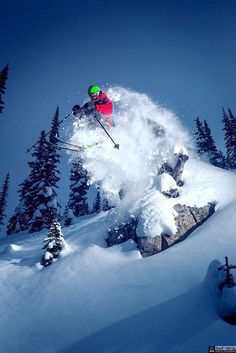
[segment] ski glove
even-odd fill
[[[94,110],[95,106],[93,102],[88,102],[84,104],[83,108],[87,110],[91,110],[90,111]]]
[[[78,113],[80,109],[81,109],[79,105],[74,105],[72,109],[73,114],[74,114]]]
[[[86,104],[85,102],[84,108],[86,109],[90,109],[91,110],[95,108],[95,106],[93,102],[87,102]]]

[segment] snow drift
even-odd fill
[[[107,227],[106,220],[106,213],[80,217],[77,224],[62,229],[67,245],[67,250],[55,263],[46,268],[37,266],[43,254],[42,245],[47,232],[43,231],[35,234],[20,234],[0,239],[0,271],[1,275],[0,294],[1,301],[0,314],[0,331],[1,351],[5,353],[25,352],[38,353],[71,353],[82,352],[105,353],[112,352],[133,353],[137,352],[160,353],[206,352],[209,345],[235,345],[235,328],[221,320],[216,312],[214,298],[219,294],[215,292],[214,277],[210,287],[214,289],[213,294],[209,294],[209,286],[204,280],[209,264],[216,260],[219,265],[227,254],[232,262],[236,263],[235,251],[236,207],[235,173],[219,169],[200,162],[192,161],[186,165],[186,184],[181,199],[187,203],[197,202],[202,203],[207,198],[214,196],[218,203],[218,207],[213,217],[199,228],[185,241],[155,256],[143,259],[132,242],[107,249],[104,239],[104,233]],[[212,276],[207,276],[209,282]]]

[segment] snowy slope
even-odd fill
[[[236,345],[235,327],[223,322],[215,312],[212,296],[208,289],[204,280],[209,264],[216,259],[222,262],[226,254],[232,263],[236,263],[235,249],[236,245],[236,206],[235,173],[222,170],[197,161],[192,160],[187,163],[184,177],[185,185],[177,202],[200,205],[209,199],[217,202],[217,209],[214,215],[186,240],[157,255],[143,259],[132,242],[111,248],[106,248],[104,236],[107,225],[106,212],[95,216],[86,216],[79,219],[78,223],[63,229],[67,247],[59,260],[47,268],[41,268],[38,264],[42,255],[42,241],[46,235],[43,231],[33,235],[22,234],[0,239],[0,269],[1,273],[0,294],[1,301],[0,312],[0,331],[1,353],[70,353],[81,352],[106,353],[110,352],[135,353],[164,353],[206,352],[208,345]]]

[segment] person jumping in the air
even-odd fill
[[[99,87],[98,85],[91,85],[88,89],[88,94],[90,97],[91,101],[86,103],[85,103],[83,107],[78,106],[80,105],[75,105],[72,110],[75,117],[80,117],[82,113],[83,114],[88,117],[95,113],[97,118],[99,119],[101,123],[103,123],[105,127],[112,127],[112,113],[113,105],[111,100],[107,97],[106,93],[102,92]]]

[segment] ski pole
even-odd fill
[[[111,136],[100,121],[97,117],[95,113],[94,116],[97,121],[108,136],[110,138],[114,145],[114,148],[119,149],[120,145],[119,147],[119,144],[115,143],[115,142]]]
[[[61,125],[68,117],[72,115],[73,112],[68,113],[61,121],[59,121],[58,125]],[[38,140],[36,143],[26,150],[26,153],[30,152],[32,149],[33,148],[38,144]],[[45,136],[47,136],[51,133],[52,129],[46,133]]]

